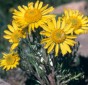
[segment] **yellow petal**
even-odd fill
[[[26,11],[28,8],[28,7],[24,5],[23,6],[23,7]]]
[[[60,47],[61,51],[63,55],[64,56],[67,52],[65,49],[65,48],[61,42]]]
[[[66,34],[70,34],[74,32],[72,31],[75,29],[72,28],[70,29],[68,29],[70,30],[65,32]]]
[[[57,16],[53,14],[46,15],[42,16],[42,19],[48,19],[47,21],[50,21],[51,20],[51,18],[55,18]],[[49,19],[50,19],[50,20]]]
[[[42,19],[37,22],[38,26],[40,26],[44,24],[44,20],[43,22]]]
[[[28,7],[29,9],[33,9],[33,2],[29,3],[28,2]]]
[[[57,26],[56,26],[59,30],[61,23],[61,18],[59,17],[57,21]]]
[[[33,22],[31,25],[32,30],[34,31],[35,24]]]
[[[47,25],[41,25],[41,26],[45,31],[50,32],[51,32],[51,29],[50,31]]]
[[[50,53],[53,49],[55,45],[55,43],[52,43],[48,49],[48,51],[46,52]]]
[[[72,36],[74,35],[70,36],[66,36],[66,38],[73,39],[77,38],[77,36]]]
[[[76,42],[75,41],[70,39],[68,39],[64,40],[70,43],[76,44]]]
[[[70,29],[74,29],[70,27],[73,25],[69,24],[71,25],[67,25],[64,29],[65,32],[69,31]]]
[[[2,36],[6,39],[10,39],[12,37],[8,35],[6,35]]]
[[[20,6],[18,6],[18,8],[21,12],[25,12],[25,10]]]
[[[14,50],[18,45],[18,43],[14,43],[11,47],[10,50]]]
[[[6,69],[7,72],[10,68],[10,67],[9,65]]]
[[[62,22],[61,29],[65,29],[65,24],[66,26],[64,19]]]
[[[80,34],[85,32],[85,30],[79,29],[74,31],[76,34]]]
[[[15,22],[13,21],[12,23],[14,30],[17,30],[18,28]]]
[[[40,2],[38,9],[40,9],[42,7],[43,3],[44,2]]]
[[[54,18],[52,18],[52,22],[53,22],[55,29],[56,27],[56,19]]]
[[[55,8],[51,7],[47,9],[42,12],[42,15],[45,15],[53,11],[54,9]]]
[[[74,46],[75,44],[70,42],[64,41],[64,43],[70,45],[70,46]]]
[[[8,41],[12,43],[14,41],[11,39]]]
[[[52,41],[51,41],[47,42],[47,43],[44,47],[46,50],[52,43]]]
[[[6,30],[3,32],[9,35],[13,35],[12,34],[10,31]]]
[[[35,4],[35,8],[38,8],[39,2],[39,0],[37,0]]]
[[[52,23],[54,22],[48,21],[48,25],[50,30],[54,30],[55,28],[54,24]]]
[[[43,35],[47,36],[48,38],[51,34],[49,32],[41,31],[40,34]]]
[[[41,40],[41,44],[46,43],[48,43],[50,40],[50,38],[46,38]]]
[[[88,26],[84,26],[86,27],[82,27],[82,29],[88,30]]]
[[[10,25],[8,25],[8,29],[12,32],[14,32],[14,30],[12,26]]]
[[[40,11],[46,10],[46,9],[48,6],[48,4],[46,5],[40,9],[42,10]]]
[[[38,28],[38,25],[35,21],[35,28]]]
[[[55,56],[58,56],[59,49],[59,45],[57,44],[56,43],[55,50]]]
[[[30,25],[29,24],[28,29],[29,34],[31,34],[31,30],[32,30]]]
[[[71,53],[71,50],[69,46],[65,43],[63,43],[63,45],[68,52]]]
[[[66,16],[69,16],[68,12],[65,8],[64,12]]]

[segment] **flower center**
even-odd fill
[[[18,43],[21,37],[23,36],[20,30],[16,30],[11,37],[11,38],[14,43]]]
[[[24,15],[25,20],[29,23],[33,23],[39,21],[42,17],[41,11],[38,9],[28,9]]]
[[[6,58],[6,63],[9,65],[13,65],[15,63],[16,59],[16,58],[11,55],[8,55]]]
[[[65,34],[63,30],[58,29],[54,31],[51,35],[51,39],[56,43],[62,43],[66,38]]]
[[[82,26],[81,25],[80,19],[79,19],[76,17],[71,17],[68,21],[67,23],[70,24],[68,23],[72,23],[72,27],[75,29],[73,30],[78,29]]]

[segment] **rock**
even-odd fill
[[[10,84],[1,79],[0,80],[0,85],[10,85]]]
[[[77,41],[79,41],[80,45],[79,47],[78,54],[85,57],[88,57],[88,34],[82,34],[81,36],[80,34],[76,40]]]
[[[25,85],[25,80],[26,82],[27,77],[23,71],[19,68],[13,70],[11,70],[8,75],[6,81],[7,79],[7,83],[8,82],[12,85]]]
[[[64,9],[69,9],[67,8],[74,9],[78,10],[86,15],[88,15],[88,3],[85,1],[81,1],[79,2],[73,2],[66,4],[56,7],[54,11],[51,13],[55,14],[59,14],[63,13]]]

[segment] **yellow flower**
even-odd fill
[[[43,38],[41,42],[42,44],[43,42],[45,44],[44,48],[49,50],[46,51],[49,53],[54,50],[55,50],[55,56],[58,56],[59,51],[61,51],[64,56],[67,52],[71,53],[71,51],[70,46],[74,46],[75,42],[76,43],[73,39],[77,38],[75,37],[77,36],[71,35],[71,32],[74,30],[71,28],[71,24],[67,25],[65,21],[63,20],[62,22],[60,17],[59,19],[58,17],[57,23],[55,19],[56,18],[52,19],[52,21],[48,22],[47,25],[42,25],[42,27],[44,30],[45,31],[41,31],[40,34],[45,36],[44,40]]]
[[[12,43],[11,50],[15,49],[18,45],[21,38],[25,38],[26,36],[24,32],[19,28],[18,27],[14,21],[12,22],[12,26],[10,25],[8,25],[8,29],[10,30],[5,30],[4,33],[5,33],[4,38],[9,40],[10,43]]]
[[[67,10],[65,10],[64,13],[63,18],[61,19],[65,20],[66,24],[68,24],[72,23],[72,28],[74,28],[73,33],[78,34],[84,33],[86,29],[87,31],[88,29],[88,18],[86,17],[77,10],[73,10],[69,9]]]
[[[19,63],[20,58],[19,55],[15,52],[9,52],[11,53],[6,54],[8,53],[3,53],[3,57],[0,61],[0,67],[4,67],[2,68],[8,70],[18,67],[16,66],[20,64]]]
[[[43,7],[43,2],[39,2],[39,1],[40,0],[36,1],[35,5],[33,2],[28,3],[28,6],[23,6],[25,5],[21,6],[23,7],[19,6],[18,7],[19,10],[14,10],[13,17],[16,22],[19,23],[19,27],[20,25],[23,29],[24,28],[28,26],[28,28],[29,34],[32,30],[33,32],[35,28],[37,28],[42,24],[46,23],[48,19],[52,19],[51,18],[56,16],[54,15],[48,14],[52,11],[53,11],[54,8],[53,7],[49,7],[48,9],[48,4]]]

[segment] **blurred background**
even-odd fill
[[[0,58],[2,55],[1,53],[4,52],[8,51],[9,45],[10,45],[7,40],[4,39],[3,36],[4,33],[3,32],[6,28],[7,30],[7,25],[10,24],[11,24],[12,18],[12,13],[14,8],[17,8],[18,5],[27,5],[27,3],[32,1],[34,2],[37,0],[0,0]],[[49,4],[50,6],[54,6],[55,8],[55,10],[51,13],[57,14],[59,14],[63,13],[64,8],[68,8],[75,9],[79,10],[86,15],[88,15],[88,4],[87,2],[88,0],[39,0],[44,2],[44,4]],[[84,51],[84,53],[83,53],[85,56],[88,56],[87,54],[88,54],[88,52],[87,50],[86,53],[85,52],[85,46],[86,48],[88,50],[88,45],[87,47],[88,41],[88,40],[85,39],[88,37],[88,34],[87,36],[83,35],[81,36],[79,36],[78,41],[79,41],[81,42],[86,40],[86,46],[85,44],[85,43],[81,43],[85,45],[84,47],[83,45],[83,49],[81,48],[82,46],[80,48],[79,54],[80,53]],[[8,80],[10,83],[11,79],[10,81],[8,76]],[[12,77],[16,76],[12,74]],[[14,85],[18,85],[17,84],[14,84]],[[2,84],[5,85],[7,84]],[[22,84],[18,84],[19,85],[20,85]],[[13,85],[12,83],[11,85]]]

